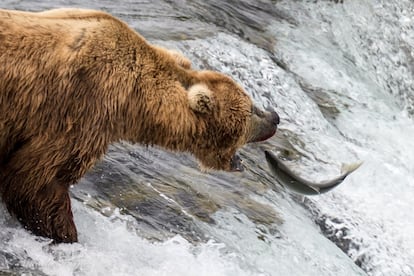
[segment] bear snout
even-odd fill
[[[255,113],[254,111],[252,118],[252,126],[250,136],[247,143],[256,142],[260,142],[268,139],[272,137],[276,132],[277,126],[280,122],[280,118],[278,114],[273,110],[269,110],[265,112],[261,111],[257,109],[254,109]]]
[[[230,171],[233,172],[240,172],[244,171],[244,167],[242,163],[242,160],[238,154],[236,154],[231,158],[230,165]]]
[[[280,118],[278,114],[274,111],[270,111],[270,118],[272,119],[270,119],[273,125],[276,126],[280,123]]]

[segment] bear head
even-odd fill
[[[199,82],[192,85],[188,88],[188,94],[189,106],[204,125],[203,131],[200,138],[195,140],[194,151],[191,152],[199,159],[202,169],[216,169],[230,171],[238,171],[242,170],[241,160],[236,153],[237,149],[247,143],[263,141],[274,135],[279,121],[279,117],[275,111],[262,111],[253,104],[251,99],[241,86],[228,77],[220,73],[209,71],[200,71],[197,78]]]

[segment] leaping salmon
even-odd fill
[[[357,169],[362,165],[362,162],[358,162],[351,164],[343,166],[341,175],[333,179],[325,181],[319,183],[315,183],[307,180],[298,175],[290,169],[285,160],[273,153],[269,151],[265,151],[266,160],[273,174],[280,183],[285,187],[297,193],[304,195],[318,195],[329,191],[336,187],[344,181],[346,177]]]

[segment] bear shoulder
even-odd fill
[[[102,11],[88,9],[68,8],[60,8],[38,12],[33,12],[9,10],[0,9],[0,22],[7,24],[13,23],[15,27],[19,26],[22,28],[28,27],[27,31],[35,32],[36,27],[42,26],[43,29],[49,29],[53,32],[59,32],[59,28],[67,35],[73,32],[78,33],[79,30],[86,29],[91,30],[95,28],[108,31],[112,30],[115,33],[119,32],[132,31],[126,23],[107,13]]]
[[[8,10],[0,9],[0,17],[16,17],[35,18],[42,19],[40,18],[49,19],[92,19],[99,20],[103,19],[116,21],[121,22],[120,20],[107,13],[102,11],[89,9],[71,8],[59,8],[55,9],[37,12],[33,12],[14,10]]]

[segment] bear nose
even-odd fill
[[[272,113],[273,123],[274,121],[275,125],[278,125],[280,122],[280,118],[278,114],[274,111]]]
[[[274,111],[271,111],[270,114],[270,119],[272,123],[276,126],[280,123],[280,118],[278,114]]]
[[[273,125],[277,126],[280,122],[280,118],[278,114],[275,112],[273,108],[269,107],[268,108],[267,106],[266,111],[270,113],[267,118],[271,120],[270,121],[274,124]]]

